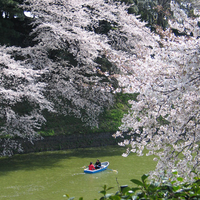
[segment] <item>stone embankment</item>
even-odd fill
[[[35,141],[34,144],[33,144],[28,141],[24,141],[23,140],[22,145],[24,149],[24,153],[36,152],[47,151],[62,150],[80,148],[96,147],[112,145],[117,145],[121,140],[118,138],[116,139],[112,137],[112,133],[99,133],[93,134],[95,133],[91,134],[81,134],[77,135],[75,134],[71,135],[67,135],[51,136],[45,137],[41,140]]]

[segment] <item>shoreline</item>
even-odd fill
[[[76,134],[70,135],[65,135],[51,136],[45,137],[41,140],[34,141],[33,145],[30,141],[25,141],[21,139],[19,139],[19,141],[22,145],[23,149],[23,154],[26,153],[38,152],[49,151],[61,150],[72,149],[81,148],[96,147],[112,145],[118,145],[118,142],[122,141],[122,138],[113,138],[112,135],[114,133],[107,132],[109,133],[104,133],[80,134],[74,135]]]

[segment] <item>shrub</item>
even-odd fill
[[[165,178],[165,177],[160,180],[160,182],[150,181],[147,179],[150,175],[144,174],[141,178],[141,180],[133,179],[130,181],[137,187],[120,187],[119,191],[114,194],[109,194],[108,191],[113,188],[112,187],[108,187],[108,189],[106,185],[103,186],[103,190],[99,192],[104,195],[98,200],[154,200],[165,200],[169,199],[174,200],[180,199],[178,200],[199,200],[200,198],[200,179],[198,176],[194,178],[194,182],[187,183],[183,182],[183,178],[179,176],[178,176],[177,172],[173,172],[173,175],[176,180],[173,179],[173,181],[170,179]],[[72,200],[75,198],[73,197],[69,197],[68,195],[64,195],[64,197],[68,197],[68,200]],[[79,200],[83,200],[82,196]]]

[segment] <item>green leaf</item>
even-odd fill
[[[107,191],[114,188],[115,187],[111,187],[107,188],[106,192]]]
[[[139,122],[142,120],[138,117],[136,117],[136,120]]]
[[[114,197],[113,195],[111,199],[114,200],[121,200],[121,197],[118,195],[114,195]]]
[[[199,180],[199,177],[194,177],[194,180]]]
[[[103,190],[98,192],[102,194],[104,195],[107,193]]]
[[[173,191],[177,191],[181,188],[178,184],[178,186],[173,186],[172,189],[173,187]]]
[[[177,177],[177,180],[181,182],[183,182],[184,179],[181,177]]]
[[[172,174],[177,175],[179,173],[177,171],[173,171]]]
[[[136,187],[138,188],[133,188],[131,189],[133,192],[137,192],[135,191],[140,190],[140,188]]]
[[[194,179],[196,180],[195,183],[199,185],[200,185],[200,179],[198,178],[199,179]]]
[[[142,182],[136,179],[131,179],[131,183],[132,182],[138,185],[143,186],[144,186]]]
[[[126,187],[124,188],[120,191],[124,194],[125,194],[132,189],[128,187]]]
[[[141,178],[143,182],[150,176],[148,174],[144,174]]]
[[[172,186],[175,182],[176,184],[176,181],[171,181]]]

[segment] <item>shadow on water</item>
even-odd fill
[[[118,147],[116,146],[105,146],[107,147],[88,148],[78,149],[74,149],[55,151],[42,152],[38,153],[21,154],[15,155],[12,157],[4,157],[0,158],[0,176],[5,175],[10,172],[12,171],[23,170],[35,170],[41,168],[47,168],[45,169],[51,168],[56,166],[59,167],[59,161],[67,159],[66,160],[66,162],[75,157],[79,159],[85,158],[89,158],[95,160],[98,158],[104,157],[104,156],[108,157],[117,156],[121,155],[125,150],[125,148]],[[88,162],[90,161],[89,159]]]

